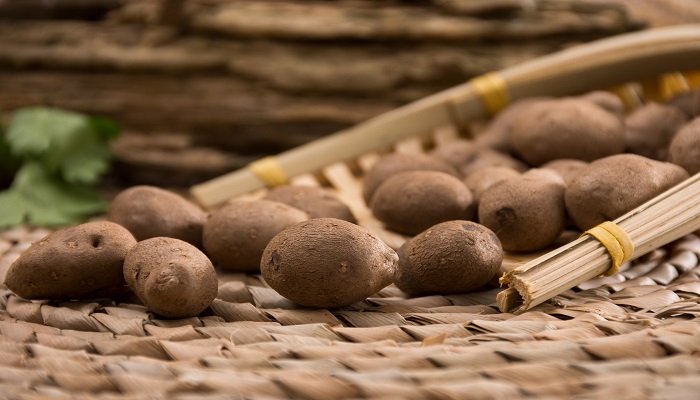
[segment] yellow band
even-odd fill
[[[253,173],[267,185],[271,187],[278,186],[285,184],[288,182],[286,175],[277,161],[275,157],[269,156],[250,163],[247,167]]]
[[[495,115],[499,111],[509,104],[511,99],[507,89],[507,85],[505,80],[499,73],[488,73],[470,80],[470,83],[473,88],[480,96],[487,110],[491,115]]]
[[[627,233],[613,222],[607,221],[585,232],[580,236],[590,235],[600,241],[607,250],[612,260],[612,265],[604,274],[606,277],[617,273],[621,265],[630,259],[634,252],[634,246]]]

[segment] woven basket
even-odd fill
[[[521,315],[499,312],[495,302],[498,289],[466,294],[408,298],[392,285],[364,301],[339,309],[300,309],[265,285],[258,275],[219,274],[219,295],[210,308],[198,317],[181,320],[162,320],[132,298],[86,302],[27,301],[0,287],[0,398],[105,398],[258,399],[295,398],[308,399],[357,398],[459,399],[464,398],[696,398],[700,390],[700,238],[691,234],[626,265],[617,275],[590,280]],[[380,146],[312,168],[284,169],[293,184],[329,186],[350,205],[359,222],[396,248],[407,238],[382,229],[361,200],[362,173],[385,151],[422,152],[437,144],[454,140],[460,135],[452,117],[443,115],[429,129],[388,140],[379,140]],[[647,78],[676,70],[700,69],[700,27],[685,28],[684,39],[668,39],[668,64],[639,67],[647,73],[629,72],[635,78]],[[0,233],[0,279],[23,250],[49,232],[43,229],[19,228]],[[588,87],[579,81],[572,89],[558,88],[549,94],[562,95],[625,82],[621,73],[613,80],[602,66],[590,69],[595,77]],[[631,42],[637,50],[667,34],[643,33]],[[253,176],[254,185],[234,195],[257,197],[264,182]],[[475,102],[473,107],[458,108],[471,118],[484,115],[487,109]],[[511,257],[503,265],[504,271],[528,260],[533,256]],[[547,87],[537,92],[510,90],[511,99],[546,93]],[[608,65],[629,65],[619,47],[621,59]],[[636,93],[631,85],[622,87],[624,93]],[[664,82],[675,81],[674,75],[665,75]],[[276,159],[285,167],[284,155]]]

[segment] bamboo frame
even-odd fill
[[[647,78],[670,71],[700,69],[700,25],[686,25],[622,35],[569,49],[506,69],[498,73],[504,82],[508,97],[512,100],[541,95],[562,96]],[[463,84],[378,116],[351,128],[284,152],[275,157],[278,166],[289,179],[305,173],[316,171],[335,162],[351,160],[369,151],[384,148],[398,141],[449,123],[459,125],[468,121],[489,116],[484,100],[491,93],[478,93],[471,81]],[[204,208],[213,208],[233,197],[265,187],[266,183],[249,169],[245,168],[191,187],[191,194]]]

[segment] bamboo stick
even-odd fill
[[[686,25],[622,35],[569,49],[501,71],[498,75],[504,81],[506,93],[495,93],[496,97],[514,100],[539,95],[564,96],[646,78],[670,71],[700,69],[700,25]],[[335,162],[351,160],[369,151],[385,148],[402,139],[427,132],[439,126],[450,124],[462,126],[464,122],[488,116],[488,93],[479,93],[474,80],[383,114],[348,129],[279,154],[275,159],[281,171],[288,179],[300,174],[315,171]],[[191,194],[203,206],[209,208],[218,206],[232,197],[264,187],[266,183],[247,168],[239,170],[192,187]]]
[[[503,312],[521,313],[583,282],[606,272],[612,265],[611,259],[606,249],[596,238],[586,235],[571,243],[527,263],[505,274],[500,281],[510,287],[497,295],[498,308]],[[674,240],[700,229],[700,172],[613,221],[628,234],[634,246],[634,252],[630,260],[635,259]]]

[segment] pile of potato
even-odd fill
[[[19,295],[28,299],[68,300],[118,296],[130,290],[152,311],[165,317],[180,318],[197,315],[206,309],[217,295],[216,267],[226,272],[261,273],[268,284],[282,295],[305,307],[337,308],[360,301],[393,283],[409,295],[458,293],[480,289],[495,277],[503,258],[503,251],[528,252],[546,249],[568,228],[585,230],[607,220],[612,220],[700,170],[700,90],[676,97],[666,104],[651,103],[627,115],[619,98],[603,91],[565,99],[534,98],[514,103],[499,114],[475,140],[460,139],[435,148],[428,154],[387,154],[364,177],[363,197],[374,214],[387,228],[413,237],[396,251],[356,223],[352,211],[331,192],[321,188],[285,186],[270,190],[261,201],[234,200],[209,215],[179,195],[155,187],[139,186],[125,190],[114,199],[106,221],[93,222],[57,231],[27,249],[8,270],[5,285]]]

